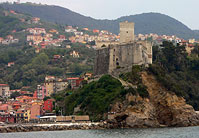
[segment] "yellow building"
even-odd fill
[[[28,122],[30,121],[30,109],[26,109],[24,113],[24,120]]]

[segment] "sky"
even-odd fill
[[[193,29],[198,29],[199,31],[199,20],[198,16],[199,10],[198,5],[199,7],[199,0],[21,0],[22,3],[27,2],[39,3],[51,5],[56,5],[64,7],[69,9],[75,12],[77,12],[83,15],[92,17],[96,19],[115,19],[124,16],[132,15],[150,12],[156,12],[168,15],[178,20],[186,25],[190,28]],[[7,2],[5,1],[11,2],[16,1],[18,0],[0,0],[0,2]]]

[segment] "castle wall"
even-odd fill
[[[109,55],[110,51],[109,53],[109,48],[105,48],[97,50],[96,51],[96,56],[95,60],[94,73],[95,75],[108,74],[109,68],[109,57],[110,57]]]
[[[139,65],[146,64],[144,65],[152,64],[152,47],[151,43],[148,43],[144,41],[142,42],[136,42],[124,44],[116,45],[111,45],[105,48],[99,49],[96,52],[96,58],[94,70],[94,74],[97,75],[105,74],[109,73],[110,74],[116,70],[117,69],[121,68],[125,68],[127,69],[132,67],[132,65]]]
[[[138,41],[137,43],[141,44],[142,46],[142,48],[145,54],[143,55],[147,56],[144,58],[146,58],[146,62],[144,63],[151,64],[152,64],[152,43],[148,41]]]
[[[96,41],[97,50],[98,49],[102,48],[102,46],[107,47],[110,45],[115,45],[120,43],[117,41],[112,41],[114,42],[110,41],[106,42],[108,41],[103,42],[105,41]]]
[[[142,45],[136,44],[136,42],[134,47],[133,48],[133,52],[132,50],[133,56],[133,60],[132,64],[140,65],[143,64],[143,60],[142,49]]]
[[[133,46],[131,44],[128,44],[124,45],[114,45],[110,46],[110,56],[109,60],[110,58],[109,72],[112,72],[114,69],[122,67],[128,67],[130,63],[131,64],[133,61]]]
[[[142,47],[143,46],[135,43],[129,43],[131,44],[119,45],[114,45],[110,46],[110,56],[109,61],[110,59],[109,69],[109,73],[110,73],[116,69],[119,68],[129,68],[127,67],[134,65],[132,64],[140,65],[144,63],[143,58]]]

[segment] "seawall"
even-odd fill
[[[0,126],[0,133],[8,133],[19,132],[23,132],[40,131],[51,131],[68,130],[80,130],[97,129],[104,129],[104,123],[102,122],[98,123],[64,123],[48,124],[22,124],[10,125]]]

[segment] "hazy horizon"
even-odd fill
[[[112,0],[107,1],[103,0],[99,1],[89,0],[80,1],[82,0],[75,0],[71,1],[67,0],[30,0],[32,1],[26,0],[21,0],[21,3],[30,2],[40,4],[55,5],[67,8],[73,11],[83,15],[85,16],[89,16],[96,19],[108,19],[110,20],[119,18],[123,16],[126,16],[152,12],[164,14],[176,19],[177,20],[181,22],[190,28],[194,30],[199,30],[199,20],[195,17],[197,17],[197,13],[199,13],[199,8],[198,10],[197,6],[199,3],[199,1],[195,0],[191,0],[187,1],[183,0],[177,0],[173,1],[171,0],[163,1],[153,0],[149,1],[143,0],[142,1],[136,0],[125,0],[121,1],[121,0],[116,1]],[[15,2],[18,0],[0,0],[0,2]]]

